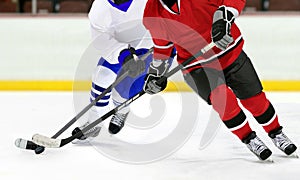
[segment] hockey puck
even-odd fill
[[[35,154],[41,154],[43,151],[44,153],[45,147],[41,146],[39,146],[34,150],[35,152]]]

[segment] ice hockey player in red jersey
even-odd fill
[[[245,114],[238,103],[238,98],[243,106],[250,112],[272,140],[276,146],[286,154],[290,155],[296,151],[297,147],[283,132],[274,108],[268,99],[267,99],[260,81],[250,59],[243,50],[244,40],[238,27],[234,22],[243,9],[245,4],[245,0],[189,0],[185,1],[177,0],[148,0],[144,13],[143,23],[150,32],[154,43],[154,51],[153,60],[148,72],[144,88],[147,93],[154,94],[163,90],[166,86],[167,82],[158,84],[156,81],[167,72],[170,65],[164,60],[168,58],[174,46],[177,51],[177,62],[181,63],[197,52],[207,44],[213,41],[216,46],[204,55],[185,67],[183,71],[185,81],[196,93],[216,110],[227,128],[241,140],[259,159],[264,160],[268,159],[272,153],[270,149],[259,139],[255,132],[250,127]]]

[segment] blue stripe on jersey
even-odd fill
[[[101,57],[98,62],[97,66],[102,66],[107,68],[111,70],[116,74],[117,74],[121,67],[122,66],[118,63],[119,64],[111,64],[105,60],[105,59]]]
[[[92,91],[91,91],[91,95],[92,97],[96,98],[100,95],[96,93]],[[99,100],[109,100],[110,96],[111,95],[107,95],[103,97]]]
[[[96,102],[95,106],[101,107],[106,106],[110,103],[108,102],[104,102],[106,103],[100,102]],[[90,98],[90,102],[94,101],[92,99],[92,98]]]
[[[110,0],[107,1],[114,7],[124,12],[126,12],[129,8],[133,0],[130,0],[119,5],[116,4]]]
[[[97,85],[93,82],[92,83],[92,87],[96,90],[100,92],[102,92],[106,90],[106,89]],[[110,89],[110,91],[108,93],[112,91]]]

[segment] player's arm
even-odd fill
[[[224,0],[222,5],[216,10],[213,16],[212,32],[211,33],[213,42],[215,43],[217,47],[223,50],[225,50],[229,44],[233,42],[233,39],[231,35],[231,27],[234,22],[235,18],[237,18],[241,12],[245,5],[246,0]]]
[[[163,82],[159,83],[158,80],[167,73],[171,65],[173,59],[176,53],[176,52],[174,48],[173,43],[167,41],[161,40],[153,39],[155,45],[154,46],[154,50],[153,59],[147,71],[147,75],[145,79],[145,83],[143,88],[146,93],[151,94],[155,94],[162,91],[166,88],[167,84],[167,80],[166,78]]]
[[[234,8],[238,13],[237,16],[239,15],[244,8],[246,3],[246,0],[224,0],[223,3],[223,5],[230,8]]]
[[[167,85],[167,81],[166,77],[164,82],[158,83],[158,80],[167,73],[169,68],[171,64],[169,60],[171,60],[175,55],[175,49],[173,53],[174,44],[166,40],[169,39],[163,18],[160,18],[159,15],[155,13],[157,8],[152,1],[148,1],[144,11],[143,23],[146,28],[150,32],[154,45],[153,59],[147,71],[147,74],[145,79],[145,83],[143,88],[146,93],[150,94],[154,94],[159,92],[165,89]],[[156,17],[154,21],[153,17]]]

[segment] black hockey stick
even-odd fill
[[[127,71],[117,78],[114,83],[113,83],[107,88],[89,104],[83,109],[74,117],[62,128],[54,135],[51,138],[55,139],[65,131],[72,125],[83,115],[92,107],[102,98],[115,87],[126,77],[128,76],[129,72]],[[40,146],[31,141],[20,138],[19,138],[15,140],[15,145],[20,148],[23,149],[35,150],[35,153],[38,154],[42,153],[44,151],[44,147],[42,146]],[[153,51],[153,47],[152,47],[138,60],[140,60],[144,61]]]
[[[32,139],[36,144],[50,148],[59,148],[71,142],[75,139],[80,137],[86,132],[109,117],[114,114],[118,111],[131,103],[146,93],[143,90],[137,94],[133,97],[127,100],[120,105],[110,111],[92,123],[87,126],[83,129],[75,134],[67,138],[63,139],[59,139],[49,138],[49,137],[38,134],[33,135]],[[164,76],[160,78],[157,82],[157,83],[161,83],[174,74],[185,67],[188,64],[194,60],[198,57],[202,55],[216,45],[212,42],[206,46],[193,56],[189,58],[181,64],[180,64],[171,70]]]
[[[128,75],[128,71],[124,73],[117,79],[117,80],[106,89],[89,104],[83,109],[74,117],[64,126],[54,135],[51,137],[55,139],[65,131],[72,125],[83,115],[94,105],[109,92],[113,88]],[[36,144],[35,143],[25,139],[19,138],[15,140],[15,145],[19,148],[23,149],[34,150],[36,154],[39,154],[43,152],[45,148]]]

